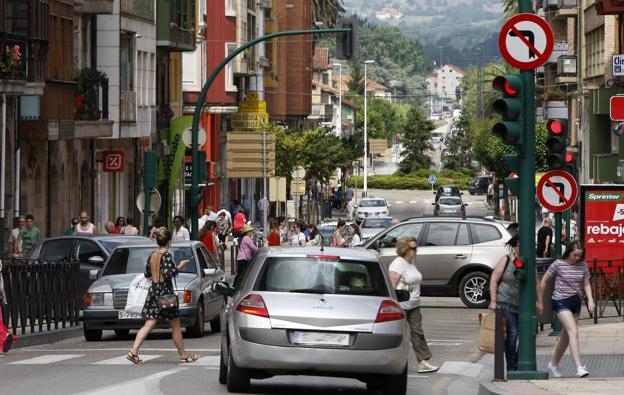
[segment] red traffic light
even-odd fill
[[[505,93],[511,96],[513,96],[517,95],[519,91],[518,90],[513,88],[507,79],[504,84],[504,89]]]
[[[522,261],[518,258],[515,258],[513,262],[516,268],[520,269],[523,268],[524,265]]]
[[[564,127],[562,123],[558,120],[549,120],[547,124],[547,129],[549,133],[555,135],[559,135],[563,133],[564,131]]]
[[[565,162],[568,163],[572,163],[574,160],[574,155],[572,153],[568,152],[567,152],[565,156]]]

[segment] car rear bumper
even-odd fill
[[[364,374],[398,375],[403,371],[406,365],[409,351],[409,337],[405,334],[398,347],[385,349],[369,350],[358,350],[338,348],[319,348],[290,346],[286,347],[255,343],[243,340],[238,332],[232,342],[232,356],[237,365],[244,368],[257,369],[282,373],[325,374],[339,373],[347,377]]]
[[[90,310],[88,309],[84,311],[83,317],[84,321],[83,325],[88,329],[93,330],[135,329],[140,329],[146,320],[140,319],[120,319],[118,315],[120,310]],[[179,317],[181,322],[181,326],[186,327],[194,325],[197,319],[197,306],[179,307]],[[170,324],[165,320],[158,320],[157,328],[168,328]]]

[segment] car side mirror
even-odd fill
[[[465,193],[461,192],[460,191],[460,195],[463,195]]]
[[[410,300],[410,296],[411,296],[409,292],[405,290],[395,290],[397,296],[397,300],[400,302],[404,302]]]
[[[88,259],[88,262],[91,264],[100,266],[103,265],[104,261],[106,260],[100,256],[93,256]]]
[[[232,297],[235,293],[235,289],[230,286],[227,282],[220,281],[212,284],[212,291],[220,295],[228,296]]]
[[[435,206],[437,204],[435,203],[431,203],[432,206]]]
[[[205,268],[207,269],[203,269],[203,271],[204,275],[209,276],[211,276],[215,274],[216,273],[216,269],[214,268]]]
[[[378,250],[379,248],[380,242],[379,240],[375,240],[375,241],[371,243],[368,247],[370,249]]]
[[[390,204],[385,205],[389,208],[390,206],[391,208],[391,204]]]
[[[98,278],[101,271],[102,270],[91,269],[93,270],[89,270],[89,279],[90,281],[94,281]]]
[[[434,195],[436,195],[436,192],[433,192]]]
[[[464,207],[469,205],[466,203],[463,204]]]

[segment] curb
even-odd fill
[[[57,342],[74,337],[79,337],[83,335],[82,323],[77,326],[47,331],[38,332],[29,334],[19,335],[19,333],[16,335],[17,339],[12,348],[14,349],[48,344]]]

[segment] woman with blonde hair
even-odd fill
[[[396,247],[397,257],[390,265],[389,269],[391,282],[393,287],[398,290],[404,290],[410,292],[410,300],[399,303],[405,312],[406,318],[410,328],[411,342],[419,364],[419,368],[418,373],[424,373],[437,371],[438,367],[433,365],[428,362],[432,355],[424,335],[422,327],[422,315],[420,309],[420,285],[422,281],[422,275],[416,266],[416,258],[418,246],[415,238],[411,237],[402,237],[397,242]]]
[[[172,280],[178,275],[178,271],[187,266],[190,261],[185,259],[176,265],[169,250],[172,238],[171,230],[158,228],[153,232],[159,248],[149,256],[145,269],[145,277],[152,279],[152,284],[149,289],[145,304],[141,316],[147,321],[137,334],[132,348],[127,355],[127,359],[136,364],[143,363],[138,354],[139,349],[146,338],[155,327],[159,319],[164,319],[168,320],[172,330],[172,339],[178,351],[181,364],[194,362],[200,357],[195,354],[189,354],[185,349],[182,335],[177,302],[174,306],[168,307],[162,301],[162,297],[168,295],[175,295]]]

